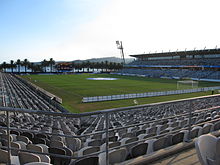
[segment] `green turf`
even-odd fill
[[[104,74],[77,74],[73,75],[34,75],[22,76],[37,85],[58,96],[63,99],[63,106],[71,112],[84,112],[105,109],[128,106],[134,105],[134,99],[121,100],[90,103],[82,103],[82,97],[95,96],[111,95],[120,94],[139,93],[156,91],[177,90],[177,80],[173,80],[150,78],[124,76]],[[207,95],[212,93],[210,92],[201,92],[197,93],[178,95],[164,96],[147,98],[143,98],[135,99],[140,104],[144,104],[163,101],[193,97]],[[118,80],[108,81],[100,81],[88,80],[85,78],[94,78],[97,77],[110,77],[119,78]],[[199,82],[199,87],[218,86],[220,85],[220,83],[206,82]]]

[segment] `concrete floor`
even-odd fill
[[[158,161],[154,163],[151,164],[154,165],[201,165],[198,159],[195,148],[194,148],[187,150],[180,153],[174,155],[170,157],[168,157],[162,160]]]

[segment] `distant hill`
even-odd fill
[[[93,62],[106,62],[104,61],[113,62],[119,63],[123,62],[121,58],[113,57],[106,57],[102,58],[95,58],[84,60],[76,60],[72,62],[79,63],[88,61]],[[126,58],[125,61],[126,63],[130,63],[131,62],[135,59],[132,58]]]

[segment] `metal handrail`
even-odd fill
[[[110,109],[101,111],[91,112],[84,113],[80,114],[64,113],[52,112],[37,110],[31,110],[18,108],[4,107],[0,107],[0,111],[5,111],[6,113],[7,123],[7,127],[0,127],[2,128],[6,128],[7,130],[7,136],[8,142],[9,142],[7,147],[8,153],[8,161],[10,164],[10,153],[13,148],[11,148],[10,143],[10,130],[14,130],[14,128],[10,128],[10,113],[15,112],[24,113],[35,114],[42,115],[40,114],[55,116],[68,117],[76,118],[95,115],[100,114],[105,115],[105,118],[106,126],[102,131],[98,131],[90,134],[79,135],[75,136],[69,135],[60,135],[58,136],[71,137],[77,137],[75,138],[85,137],[93,135],[102,133],[106,133],[106,141],[105,139],[106,146],[106,150],[99,153],[106,152],[106,162],[108,165],[108,156],[109,151],[117,147],[112,148],[108,149],[108,132],[126,128],[142,125],[153,122],[161,122],[161,121],[184,115],[189,115],[189,120],[191,120],[193,112],[194,113],[198,113],[204,111],[212,110],[220,108],[220,106],[213,107],[200,110],[193,110],[192,107],[193,106],[191,103],[190,107],[186,113],[161,119],[162,120],[154,120],[140,123],[136,124],[133,124],[122,127],[117,128],[109,129],[109,114],[117,112],[126,111],[140,111],[147,110],[146,108],[163,104],[163,105],[185,101],[187,101],[190,103],[194,101],[195,100],[208,98],[219,97],[220,95],[215,95],[213,96],[208,96],[200,97],[189,99],[184,99],[175,101],[171,101],[162,103],[156,103],[144,105],[135,106],[122,108]],[[154,136],[135,142],[123,145],[122,145],[118,148],[123,147],[133,144],[142,142],[147,140],[148,139],[155,138],[163,136],[163,134],[159,134],[161,135]],[[191,130],[194,125],[192,126],[191,122],[190,121],[188,126],[189,130],[189,135]],[[53,133],[48,133],[44,132],[47,134],[52,135],[58,135]],[[188,128],[182,128],[181,130],[185,130]],[[24,131],[28,131],[24,129],[18,129]],[[90,155],[95,155],[100,152],[96,152],[98,153],[96,153]],[[32,130],[31,132],[35,133],[37,132]],[[175,130],[174,132],[179,131],[179,130]],[[164,133],[165,136],[168,133]],[[78,159],[82,157],[78,157],[77,159]]]
[[[40,110],[33,110],[18,108],[12,108],[14,109],[13,111],[11,107],[0,107],[0,110],[5,111],[14,112],[14,111],[22,113],[38,114],[42,114],[56,116],[67,117],[71,117],[76,118],[88,116],[102,114],[118,112],[132,110],[139,111],[144,109],[139,109],[142,108],[146,108],[163,104],[163,105],[175,103],[186,101],[192,101],[200,99],[208,98],[213,97],[219,97],[220,95],[220,94],[215,94],[217,95],[206,96],[190,98],[186,99],[182,99],[170,101],[155,103],[139,105],[126,107],[116,108],[108,109],[104,110],[100,110],[92,112],[76,113],[72,113],[66,112],[62,113],[58,112],[52,112]]]

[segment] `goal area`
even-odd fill
[[[188,80],[184,80],[182,81],[177,81],[177,89],[191,89],[198,88],[198,81]]]

